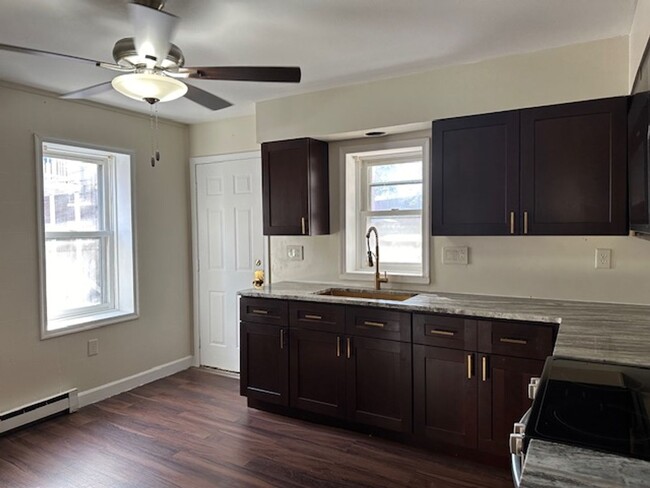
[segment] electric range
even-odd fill
[[[525,426],[523,450],[525,451],[530,439],[538,439],[578,446],[650,461],[650,368],[646,368],[554,358],[547,359],[541,379],[538,384],[534,402]]]

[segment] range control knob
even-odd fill
[[[511,433],[509,439],[510,453],[516,456],[521,456],[523,451],[523,447],[524,433]]]
[[[531,377],[528,387],[528,395],[529,399],[534,400],[535,397],[537,392],[538,387],[540,380],[541,379],[537,377],[533,377],[532,379]]]

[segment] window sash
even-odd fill
[[[43,230],[44,246],[49,241],[72,241],[78,239],[100,239],[100,255],[101,303],[84,307],[62,309],[55,314],[48,314],[48,321],[80,318],[111,310],[116,307],[115,294],[115,263],[114,250],[116,249],[112,198],[114,173],[111,169],[111,164],[115,158],[111,156],[98,156],[73,152],[50,150],[44,143],[42,155],[43,167],[46,159],[72,161],[98,165],[97,177],[98,205],[99,211],[98,226],[100,230],[92,231],[49,231]],[[45,198],[45,185],[43,185],[43,193],[40,198]],[[47,275],[45,277],[45,287],[47,287]],[[58,330],[54,328],[48,327],[49,330]],[[51,210],[54,205],[50,205]]]

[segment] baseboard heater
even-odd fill
[[[66,412],[72,413],[79,409],[77,388],[67,391],[9,411],[0,413],[0,434],[51,416],[59,413]]]

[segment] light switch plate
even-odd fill
[[[304,259],[303,250],[303,246],[299,245],[286,245],[286,255],[289,261],[301,261]]]
[[[600,249],[596,249],[595,260],[595,269],[611,269],[611,257],[612,249],[606,249],[602,248]]]
[[[443,247],[442,256],[442,263],[445,264],[468,265],[468,246],[447,246]]]

